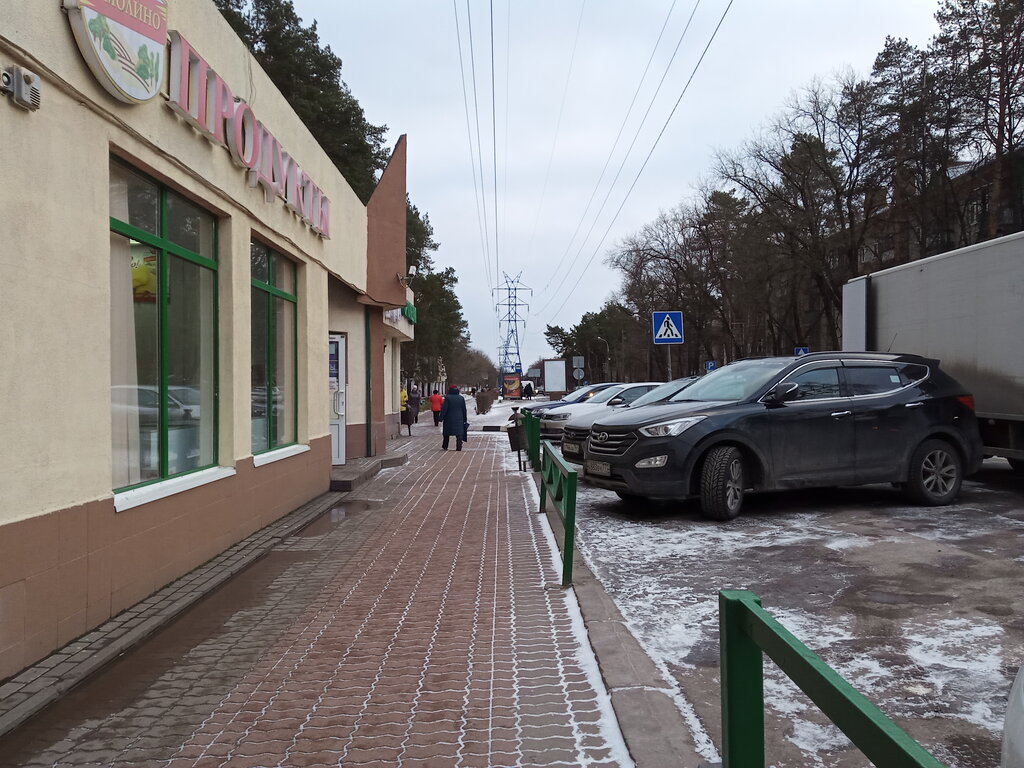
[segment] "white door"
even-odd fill
[[[346,337],[341,335],[331,335],[329,341],[329,407],[330,429],[332,444],[332,465],[345,464],[346,415],[346,386],[347,374],[346,351]]]

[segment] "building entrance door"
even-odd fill
[[[346,413],[347,349],[345,336],[332,334],[329,339],[329,408],[330,430],[332,445],[332,465],[343,465],[346,460],[345,446],[346,436]]]

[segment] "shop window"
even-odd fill
[[[252,310],[251,330],[252,348],[251,377],[251,405],[252,451],[256,454],[297,442],[297,305],[295,264],[259,241],[251,241],[251,288]]]
[[[216,359],[216,218],[181,197],[115,160],[110,165],[111,321],[112,488],[122,490],[216,465],[217,386]]]

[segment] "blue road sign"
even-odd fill
[[[654,344],[680,344],[684,343],[682,311],[663,311],[653,313],[653,338]]]
[[[717,366],[716,361],[712,360],[706,360],[705,363],[705,370],[709,372],[715,370]]]
[[[803,346],[799,347],[794,347],[794,356],[800,356],[808,354],[810,350],[808,346]]]

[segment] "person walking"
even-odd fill
[[[431,408],[435,427],[439,425],[441,417],[440,416],[444,400],[444,397],[435,389],[430,397]]]
[[[407,426],[409,436],[411,436],[411,426],[413,422],[413,415],[410,406],[409,394],[403,385],[400,394],[400,424]]]
[[[442,428],[443,439],[442,450],[448,450],[450,437],[456,436],[456,451],[461,451],[467,433],[468,415],[465,400],[456,386],[452,386],[444,400],[440,412],[440,418],[443,423]]]
[[[410,390],[408,396],[408,408],[412,414],[412,422],[417,424],[421,405],[422,398],[417,385],[413,385]]]
[[[533,386],[531,382],[527,381],[523,387],[523,399],[532,399],[534,393]]]

